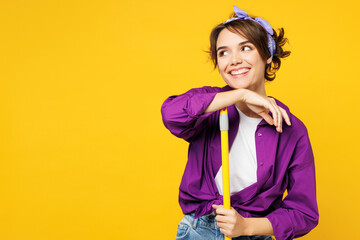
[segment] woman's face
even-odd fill
[[[245,38],[237,34],[232,32],[225,28],[219,34],[216,45],[217,47],[217,58],[219,73],[227,84],[231,87],[235,89],[243,88],[262,93],[264,89],[264,75],[266,63],[271,63],[271,57],[265,62],[260,55],[256,47]]]

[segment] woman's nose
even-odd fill
[[[234,54],[233,55],[231,61],[232,61],[232,65],[235,65],[239,63],[243,63],[241,62],[243,61],[240,53],[236,53]]]

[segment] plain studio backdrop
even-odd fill
[[[315,156],[320,223],[317,228],[302,239],[352,239],[358,227],[359,169],[360,83],[358,74],[360,65],[359,28],[360,3],[356,1],[224,1],[164,1],[32,1],[2,0],[0,7],[0,240],[37,240],[174,239],[182,213],[178,203],[178,189],[187,158],[187,143],[171,135],[162,124],[160,109],[162,102],[170,95],[182,93],[191,88],[205,86],[223,86],[224,82],[208,60],[209,34],[215,25],[226,20],[231,13],[234,4],[252,14],[260,16],[269,21],[274,28],[284,27],[292,55],[284,61],[275,81],[266,85],[268,94],[284,102],[307,125]]]

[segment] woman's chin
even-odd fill
[[[231,88],[236,89],[248,89],[249,87],[249,85],[245,84],[232,84],[230,85],[228,84]]]

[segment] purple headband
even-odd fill
[[[249,17],[247,13],[236,6],[235,5],[233,6],[236,16],[238,17],[231,18],[224,22],[223,24],[236,20],[249,20],[254,21],[258,23],[265,29],[268,34],[268,48],[272,58],[275,52],[276,46],[275,40],[272,37],[273,33],[273,30],[270,24],[265,20],[261,18],[257,17],[254,19],[250,17]]]

